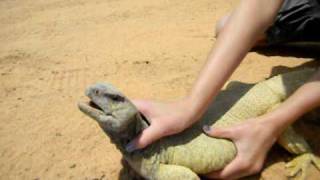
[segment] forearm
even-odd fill
[[[311,80],[302,86],[275,110],[265,115],[264,114],[267,126],[271,126],[270,128],[274,129],[275,136],[278,136],[291,124],[304,114],[310,111],[315,108],[320,106],[320,71],[318,71],[312,78]]]
[[[262,34],[273,21],[282,3],[282,0],[243,0],[238,7],[233,13],[230,19],[221,33],[218,38],[214,48],[210,54],[207,63],[205,64],[188,97],[191,99],[192,105],[193,121],[197,120],[207,108],[208,104],[212,101],[213,97],[218,93],[220,89],[235,69],[240,63],[246,54],[253,46],[258,36]]]

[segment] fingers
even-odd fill
[[[133,140],[126,146],[126,150],[129,152],[131,152],[137,149],[141,149],[154,142],[164,136],[164,134],[162,130],[157,126],[153,124],[150,125],[152,126],[150,126],[144,130],[143,130],[141,134]]]
[[[210,136],[218,138],[223,138],[232,139],[233,137],[233,129],[231,127],[227,128],[213,128],[209,126],[206,125],[204,126],[203,127],[204,132]]]
[[[164,127],[159,125],[157,122],[156,118],[152,118],[151,115],[155,113],[152,110],[152,102],[145,100],[133,100],[132,102],[137,108],[145,117],[151,121],[151,125],[147,128],[143,130],[141,134],[133,140],[126,146],[126,151],[131,152],[137,149],[141,149],[154,142],[164,136],[165,136]]]
[[[238,156],[222,170],[213,172],[207,175],[206,176],[206,177],[216,179],[235,179],[257,173],[261,170],[262,166],[260,163],[253,164],[248,161],[243,160],[240,156]]]
[[[237,176],[239,177],[244,174],[243,173],[242,170],[244,168],[238,168],[243,166],[242,165],[241,162],[239,158],[237,158],[235,159],[223,169],[220,171],[213,172],[207,175],[206,177],[210,178],[221,179],[233,179],[237,178]]]

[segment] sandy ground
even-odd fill
[[[0,0],[0,7],[0,179],[116,179],[121,168],[120,163],[121,156],[95,123],[80,113],[76,106],[77,101],[83,97],[84,88],[91,83],[108,81],[116,85],[131,98],[144,98],[162,100],[171,100],[185,95],[191,87],[193,82],[205,61],[208,54],[215,41],[214,34],[214,25],[218,18],[230,11],[237,3],[237,1],[200,0],[196,1],[164,0],[153,1],[147,0],[46,0]],[[307,52],[303,56],[299,53],[283,52],[277,49],[261,53],[250,53],[230,79],[248,83],[256,82],[279,70],[300,66],[317,57]],[[276,147],[271,153],[267,166],[260,177],[268,179],[284,179],[284,160],[290,156]],[[311,141],[314,132],[320,132],[315,125],[311,131],[307,129]],[[319,150],[319,143],[312,143],[315,148]],[[319,177],[319,172],[314,174],[313,178]]]

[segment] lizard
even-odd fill
[[[103,131],[107,134],[119,150],[131,168],[141,176],[147,179],[157,180],[172,179],[182,179],[199,180],[200,176],[216,170],[220,170],[235,158],[237,150],[234,144],[229,140],[210,137],[205,134],[201,129],[204,124],[213,125],[216,127],[227,127],[244,121],[250,118],[259,116],[270,111],[279,105],[314,74],[315,69],[309,68],[291,72],[278,75],[254,84],[223,114],[218,117],[213,118],[212,114],[220,114],[217,112],[211,112],[204,114],[200,121],[181,133],[163,138],[143,149],[134,151],[130,153],[125,150],[125,146],[144,129],[148,127],[151,122],[141,113],[137,109],[132,102],[115,87],[107,83],[98,83],[87,88],[85,94],[91,100],[88,102],[79,102],[78,106],[81,111],[98,122]],[[313,164],[320,171],[320,158],[313,154],[311,149],[307,142],[289,126],[285,131],[278,139],[279,144],[291,153],[297,156],[286,164],[287,177],[296,177],[299,179],[307,179],[307,169]]]

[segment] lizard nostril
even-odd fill
[[[99,90],[96,90],[94,91],[97,96],[99,94]]]

